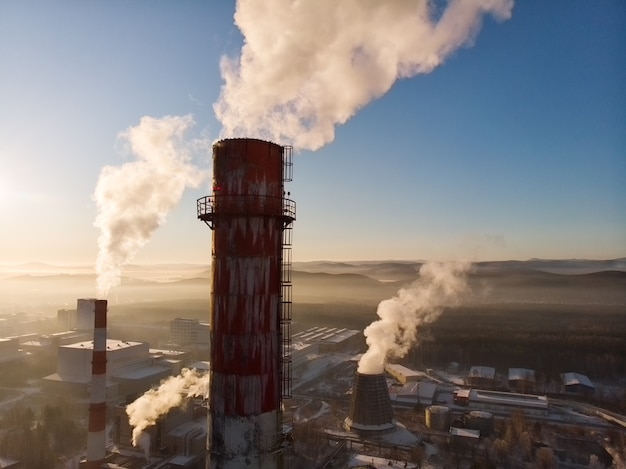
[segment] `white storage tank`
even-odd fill
[[[434,430],[446,432],[449,430],[451,418],[451,413],[449,407],[437,405],[427,406],[425,413],[426,426]]]

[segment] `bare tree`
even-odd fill
[[[542,447],[537,450],[536,455],[536,463],[538,469],[556,469],[557,465],[557,460],[551,448],[546,447]]]

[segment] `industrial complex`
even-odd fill
[[[197,201],[197,217],[211,229],[211,294],[206,321],[180,317],[170,320],[168,346],[153,347],[148,342],[123,340],[107,336],[107,299],[80,298],[75,310],[65,309],[58,312],[59,332],[39,336],[19,335],[0,338],[1,362],[18,362],[31,353],[53,353],[56,357],[56,372],[40,378],[41,388],[51,394],[68,395],[85,404],[87,445],[75,458],[59,463],[59,467],[114,468],[300,469],[354,467],[421,467],[445,467],[446,455],[472,447],[463,454],[488,453],[484,442],[497,433],[498,423],[516,414],[543,424],[624,425],[619,416],[610,418],[585,407],[585,399],[594,394],[594,384],[579,372],[563,371],[561,389],[540,391],[533,370],[524,368],[501,370],[487,365],[454,363],[440,369],[416,369],[408,362],[386,362],[383,373],[369,374],[357,371],[357,361],[366,348],[363,331],[322,325],[292,331],[291,241],[296,209],[284,184],[292,179],[292,148],[256,139],[226,139],[213,144],[213,193]],[[19,461],[0,460],[0,468],[21,468]],[[561,399],[573,399],[579,407],[574,411]],[[555,452],[571,443],[563,439]]]

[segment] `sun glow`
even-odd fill
[[[8,205],[9,193],[9,191],[8,186],[4,180],[0,179],[0,207],[4,207]]]
[[[6,179],[0,178],[0,209],[4,212],[16,203],[16,199],[19,195],[11,183]]]

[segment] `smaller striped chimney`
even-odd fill
[[[90,299],[93,305],[94,317],[94,329],[91,388],[89,411],[87,454],[85,468],[90,469],[98,469],[105,459],[106,436],[105,432],[106,416],[106,365],[107,361],[106,354],[107,330],[107,300]]]
[[[344,424],[345,428],[356,433],[369,434],[385,433],[395,430],[396,424],[385,377],[383,374],[364,374],[356,372],[353,387],[351,404],[349,416],[345,419]]]

